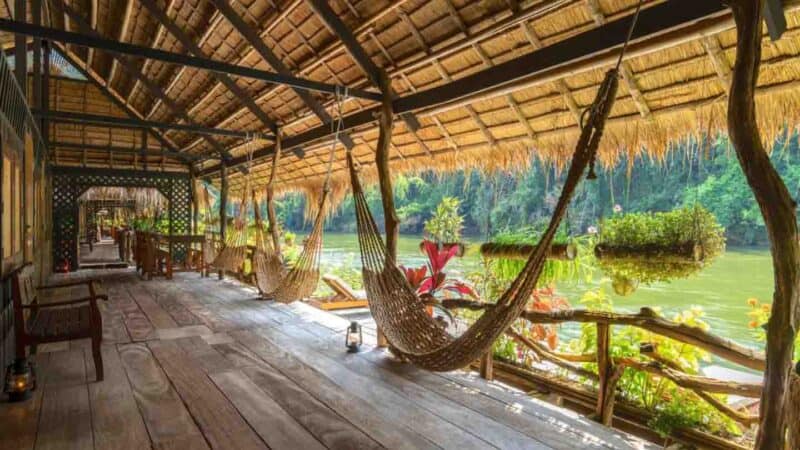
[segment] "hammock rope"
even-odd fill
[[[297,261],[290,271],[278,279],[277,288],[268,289],[276,278],[275,272],[267,273],[272,269],[265,253],[261,253],[257,267],[254,259],[254,268],[257,280],[263,280],[264,289],[261,281],[257,281],[262,292],[262,296],[283,303],[289,303],[310,296],[315,290],[320,278],[319,266],[322,247],[323,226],[328,207],[330,192],[330,182],[335,155],[335,151],[343,124],[343,117],[342,104],[348,93],[346,87],[341,93],[337,87],[336,94],[336,99],[338,111],[338,120],[330,122],[334,136],[329,152],[326,175],[323,186],[321,198],[311,231],[304,243],[303,249]],[[273,165],[273,171],[270,181],[272,183],[277,164],[274,160]],[[268,208],[271,208],[272,196],[267,195]],[[270,223],[270,227],[277,227],[276,223]],[[276,150],[276,158],[280,157]]]
[[[548,226],[521,272],[493,306],[460,336],[453,337],[433,318],[427,313],[425,301],[418,296],[389,254],[370,210],[359,179],[352,154],[348,150],[347,157],[355,206],[358,238],[362,262],[362,273],[371,312],[378,326],[397,353],[419,366],[432,371],[446,371],[464,367],[487,352],[496,340],[523,312],[537,283],[556,232],[584,172],[589,167],[588,179],[595,175],[593,168],[604,127],[615,98],[618,84],[618,69],[614,68],[608,71],[592,106],[585,115],[580,135],[561,194]]]

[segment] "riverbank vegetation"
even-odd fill
[[[725,229],[728,245],[767,245],[766,234],[759,210],[727,139],[720,138],[712,142],[696,142],[680,144],[656,162],[644,157],[622,160],[614,167],[598,171],[598,181],[584,184],[579,190],[570,208],[567,226],[571,234],[583,234],[590,227],[596,227],[602,218],[612,216],[614,205],[620,205],[625,212],[648,212],[667,211],[697,203],[703,204]],[[459,211],[463,218],[463,234],[485,238],[507,229],[514,230],[549,218],[560,190],[564,175],[555,168],[543,165],[534,159],[528,167],[515,173],[486,174],[460,171],[446,174],[395,175],[395,198],[402,233],[423,235],[425,222],[433,215],[444,197],[454,197],[460,200]],[[797,134],[777,140],[770,158],[792,193],[800,194],[800,151]],[[298,194],[284,196],[277,204],[278,215],[287,229],[297,231],[309,227],[303,215],[304,198]],[[352,202],[347,198],[326,223],[327,231],[355,232],[355,218]],[[370,207],[378,222],[383,218],[379,193],[373,188],[366,192]]]

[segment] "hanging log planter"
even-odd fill
[[[618,295],[626,296],[634,292],[640,283],[663,282],[690,276],[701,270],[724,251],[725,242],[723,229],[712,214],[700,206],[694,206],[667,212],[651,213],[634,213],[615,216],[605,221],[601,226],[600,238],[594,250],[599,266],[612,280],[612,286]]]
[[[452,242],[450,243],[439,243],[437,244],[441,250],[449,250],[454,247],[459,247],[454,256],[459,257],[463,257],[466,251],[467,245],[463,243],[459,242]],[[425,241],[421,241],[419,245],[419,249],[422,254],[425,254]]]
[[[536,246],[531,244],[508,244],[488,242],[481,245],[480,250],[481,255],[485,258],[498,258],[516,260],[527,260],[532,252],[535,250]],[[547,257],[549,260],[556,260],[571,261],[575,259],[578,253],[577,246],[571,243],[553,243],[550,248]]]

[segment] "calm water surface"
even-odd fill
[[[771,301],[772,289],[772,270],[769,251],[765,249],[754,250],[730,248],[710,266],[691,278],[639,287],[636,292],[627,297],[616,296],[606,282],[606,291],[612,298],[617,311],[635,312],[642,306],[661,307],[664,314],[669,317],[694,305],[702,307],[714,333],[748,345],[757,345],[747,327],[748,298],[754,297],[762,301]],[[360,267],[357,239],[354,234],[325,233],[322,266],[333,266],[344,265]],[[398,247],[399,263],[410,266],[425,265],[426,259],[419,251],[420,236],[401,236]],[[476,252],[477,244],[465,257],[456,259],[449,264],[448,273],[452,276],[464,275],[478,267],[480,257]],[[600,286],[600,272],[592,283],[559,284],[557,288],[573,305],[577,306],[582,292]]]

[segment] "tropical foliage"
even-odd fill
[[[463,218],[459,213],[460,200],[454,197],[444,197],[437,207],[432,217],[426,221],[424,226],[425,232],[431,236],[435,242],[444,243],[454,243],[460,241],[461,237],[461,231],[463,227]]]
[[[475,291],[463,281],[448,277],[444,270],[449,261],[455,256],[458,250],[458,246],[442,247],[431,241],[423,240],[423,248],[428,259],[427,265],[416,268],[409,268],[401,265],[400,267],[409,283],[419,295],[434,299],[440,298],[442,294],[450,293],[462,297],[477,298]]]

